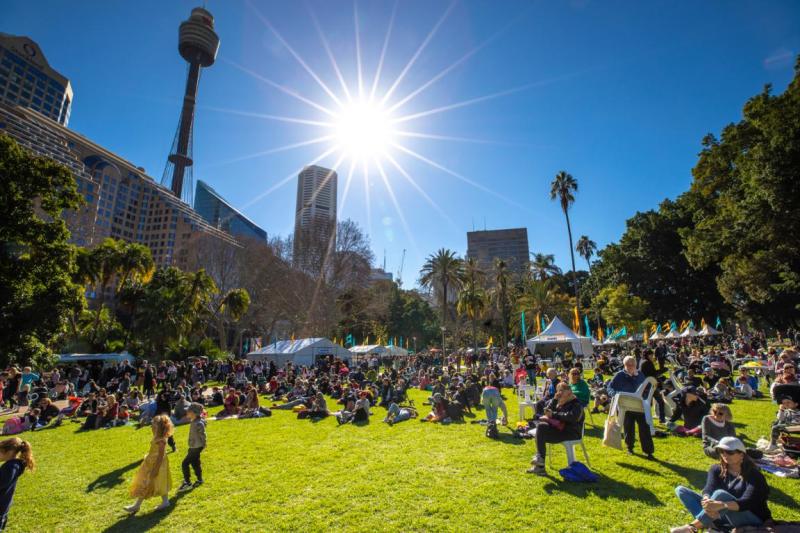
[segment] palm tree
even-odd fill
[[[574,256],[571,228],[568,212],[571,205],[575,200],[574,194],[578,189],[578,184],[576,179],[567,172],[562,170],[555,177],[551,184],[550,197],[552,201],[558,199],[564,212],[567,226],[574,284],[576,304],[579,302],[579,293]]]
[[[459,314],[467,316],[471,320],[473,344],[475,352],[477,353],[476,320],[485,312],[487,303],[486,292],[483,287],[485,274],[475,258],[468,258],[464,263],[464,285],[458,297],[456,310]]]
[[[590,275],[591,273],[591,258],[597,249],[596,243],[585,235],[581,235],[576,246],[576,251],[586,260]],[[599,328],[600,322],[600,315],[598,311],[596,318]]]
[[[435,254],[430,255],[422,267],[420,273],[420,284],[425,287],[430,288],[437,288],[441,289],[440,297],[442,326],[446,328],[447,314],[448,291],[450,287],[457,288],[461,285],[463,278],[463,261],[457,257],[455,252],[442,248]]]
[[[551,276],[561,274],[561,269],[555,265],[554,254],[549,254],[535,253],[533,255],[533,259],[530,263],[530,272],[534,279],[545,280]]]
[[[509,290],[511,281],[511,274],[506,261],[495,257],[494,262],[493,274],[494,288],[492,292],[498,312],[500,313],[502,328],[503,347],[506,348],[508,341],[508,332],[511,315],[511,306]]]
[[[518,313],[524,311],[534,316],[546,317],[550,319],[559,315],[564,316],[570,313],[573,306],[571,298],[548,280],[531,280],[526,282],[523,286],[522,292],[517,299],[517,309]]]
[[[587,235],[582,235],[579,239],[577,243],[575,248],[579,255],[585,259],[589,268],[589,271],[591,271],[591,258],[594,254],[597,249],[597,246],[595,242],[589,239]]]

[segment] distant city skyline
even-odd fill
[[[411,149],[439,167],[395,150],[393,156],[416,182],[418,189],[390,164],[370,170],[368,183],[356,177],[344,203],[342,186],[338,219],[352,218],[369,233],[376,258],[387,254],[387,269],[394,274],[404,248],[408,250],[403,278],[412,287],[426,256],[445,246],[465,256],[464,232],[486,225],[487,229],[526,227],[535,252],[553,253],[560,268],[569,270],[569,253],[561,208],[547,197],[550,179],[562,168],[577,177],[580,186],[571,214],[574,235],[588,234],[601,247],[619,238],[629,217],[687,189],[703,136],[739,119],[743,103],[769,82],[781,93],[791,77],[793,61],[800,49],[800,4],[789,1],[723,4],[623,3],[610,11],[603,3],[587,1],[534,5],[527,2],[461,3],[403,2],[373,2],[321,2],[299,3],[207,2],[223,45],[214,68],[204,72],[196,116],[194,173],[272,236],[293,233],[294,180],[302,167],[313,163],[322,146],[302,145],[319,135],[314,126],[277,119],[295,117],[309,122],[324,121],[324,114],[275,87],[280,86],[312,101],[334,104],[310,73],[314,72],[335,95],[344,91],[328,55],[329,49],[349,87],[359,86],[358,66],[363,67],[361,84],[368,93],[379,69],[378,95],[393,89],[392,102],[422,90],[402,108],[405,114],[442,110],[407,122],[417,137],[403,138]],[[70,79],[76,94],[69,127],[160,177],[174,132],[185,82],[185,64],[176,51],[176,27],[199,2],[76,3],[66,11],[60,2],[5,1],[0,32],[31,37],[44,49],[52,67]],[[344,182],[350,170],[346,160],[336,169]],[[315,161],[323,166],[335,167],[335,155]]]

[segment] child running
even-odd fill
[[[8,512],[12,503],[18,478],[23,474],[26,469],[33,471],[35,467],[31,446],[27,441],[14,437],[0,442],[0,461],[4,462],[0,468],[0,531],[4,530],[7,522]]]
[[[161,496],[162,502],[155,510],[161,510],[167,508],[170,504],[168,495],[172,485],[168,459],[165,452],[168,438],[172,435],[174,427],[169,417],[165,415],[158,415],[153,418],[152,423],[153,438],[150,445],[150,449],[136,473],[129,491],[130,497],[135,498],[137,502],[123,509],[132,515],[138,512],[144,499],[156,496]]]

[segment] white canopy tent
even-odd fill
[[[670,338],[668,339],[676,338],[680,338],[680,334],[676,330],[672,329],[674,330],[669,330],[671,331],[667,333],[664,338]]]
[[[290,361],[297,366],[312,366],[321,357],[332,355],[339,358],[350,359],[352,355],[350,351],[334,343],[326,338],[307,338],[303,339],[278,341],[265,346],[260,349],[247,354],[247,360],[274,361],[276,365],[282,366]]]
[[[377,344],[373,345],[362,345],[354,346],[349,349],[351,353],[355,356],[362,356],[369,355],[382,356],[386,353],[386,349],[382,345]]]
[[[130,363],[134,363],[135,357],[126,351],[119,353],[108,353],[86,354],[79,354],[75,353],[67,354],[59,354],[59,363],[65,364],[92,361],[101,361],[105,364],[112,363],[117,363],[126,360]]]
[[[557,348],[563,352],[568,349],[572,351],[576,356],[591,356],[593,353],[592,341],[590,337],[581,337],[574,332],[561,321],[558,317],[554,317],[550,323],[541,334],[527,340],[526,344],[531,353],[540,355],[546,357],[550,357]]]
[[[721,332],[706,324],[698,333],[699,336],[710,336],[717,335],[721,334]]]
[[[649,340],[653,341],[654,340],[659,340],[665,338],[665,336],[658,331],[654,333],[649,337]]]
[[[694,337],[698,336],[698,332],[692,328],[691,327],[687,327],[680,335],[680,337],[685,338],[690,337]]]

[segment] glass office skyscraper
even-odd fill
[[[212,188],[202,180],[198,180],[194,200],[194,210],[210,225],[227,232],[236,237],[246,237],[263,241],[267,239],[267,233],[228,203]]]

